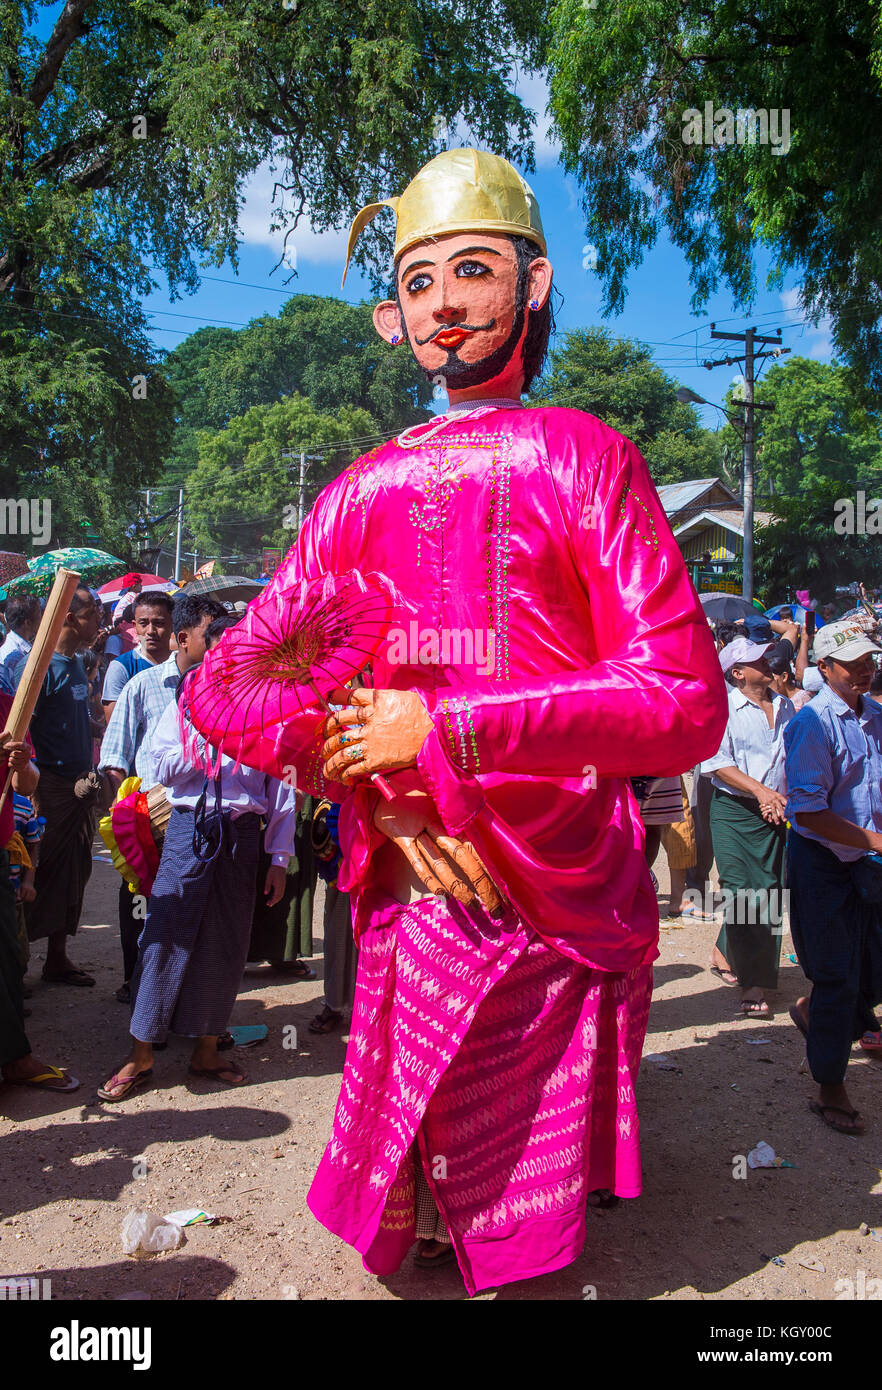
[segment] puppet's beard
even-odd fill
[[[442,368],[423,369],[428,380],[436,383],[440,376],[447,391],[471,388],[496,378],[508,365],[519,344],[525,321],[526,308],[522,307],[516,314],[512,329],[507,339],[486,357],[476,362],[466,362],[459,358],[454,349],[449,349],[447,361]]]

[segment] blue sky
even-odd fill
[[[565,300],[557,315],[559,331],[602,324],[615,334],[647,342],[659,366],[709,400],[720,402],[739,369],[720,365],[711,372],[699,365],[703,360],[736,353],[737,347],[710,340],[711,320],[720,330],[739,332],[754,323],[762,333],[783,329],[783,342],[793,353],[830,361],[831,345],[827,327],[804,325],[797,301],[797,281],[787,280],[783,293],[764,289],[770,259],[762,250],[757,257],[759,291],[750,315],[733,304],[730,292],[720,292],[698,318],[689,311],[691,293],[685,259],[662,230],[657,245],[630,277],[624,313],[603,320],[599,277],[583,263],[591,261],[576,181],[563,174],[544,114],[546,92],[541,79],[527,79],[519,84],[522,96],[537,114],[535,171],[527,176],[539,202],[557,286]],[[281,293],[290,270],[284,265],[272,272],[282,250],[282,233],[269,233],[272,176],[262,169],[248,187],[240,221],[240,265],[236,276],[229,265],[209,272],[197,295],[173,302],[160,291],[144,302],[152,317],[154,342],[170,349],[203,323],[220,322],[239,326],[262,313],[277,313],[289,293],[331,294],[352,303],[371,296],[368,284],[357,270],[351,271],[343,291],[340,287],[348,228],[318,236],[305,223],[289,238],[288,249],[295,248],[297,275]],[[710,407],[698,408],[706,425],[713,428],[721,417]]]
[[[759,291],[750,313],[734,305],[728,291],[717,294],[698,318],[689,311],[691,293],[685,260],[662,230],[655,248],[630,276],[624,313],[603,320],[599,277],[582,263],[590,259],[576,182],[562,174],[546,115],[547,89],[542,77],[521,76],[515,89],[536,115],[536,171],[527,175],[539,202],[557,286],[565,299],[556,316],[559,331],[602,324],[615,334],[648,343],[658,366],[709,400],[721,402],[738,369],[721,365],[709,373],[699,362],[736,352],[736,346],[710,342],[709,329],[712,320],[720,330],[738,332],[754,323],[761,332],[783,328],[783,342],[793,353],[830,361],[831,347],[828,327],[804,325],[798,305],[798,283],[790,278],[781,293],[763,288],[770,259],[762,252],[757,257]],[[290,272],[284,265],[273,271],[281,254],[283,237],[270,232],[273,175],[262,168],[247,188],[240,221],[241,240],[238,271],[227,265],[206,270],[198,293],[171,301],[164,285],[143,301],[151,319],[153,341],[169,350],[202,325],[223,324],[238,327],[265,313],[277,313],[287,297],[299,293],[333,295],[354,303],[371,295],[367,283],[356,270],[349,274],[344,292],[340,287],[348,228],[318,236],[304,222],[287,244],[296,251],[297,276],[283,286]],[[63,6],[53,3],[37,11],[35,32],[45,40]],[[714,428],[722,417],[712,407],[698,407],[704,424]],[[448,145],[470,142],[456,131]]]

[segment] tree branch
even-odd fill
[[[62,63],[71,45],[80,37],[84,30],[84,13],[95,0],[68,0],[44,49],[42,57],[28,93],[28,99],[36,109],[40,108],[53,89]]]

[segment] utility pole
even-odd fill
[[[744,364],[745,391],[743,400],[744,414],[742,500],[743,506],[743,544],[742,565],[743,571],[742,596],[750,602],[753,598],[754,556],[754,502],[755,428],[755,409],[774,410],[774,405],[756,402],[754,396],[755,375],[755,362],[770,356],[779,357],[790,351],[782,346],[781,330],[774,336],[758,335],[754,326],[741,334],[716,331],[712,322],[710,338],[745,343]],[[743,359],[726,357],[719,362],[704,361],[703,365],[709,369],[717,365],[738,365]],[[772,344],[773,352],[755,352],[755,344]]]
[[[180,583],[181,575],[181,556],[183,521],[183,489],[179,489],[179,496],[176,543],[175,570],[175,581]]]
[[[299,478],[298,501],[298,525],[297,534],[299,534],[302,527],[305,508],[305,483],[307,466],[308,462],[319,461],[323,458],[323,454],[308,454],[302,448],[299,452]],[[298,451],[282,451],[280,456],[283,460],[298,457]]]

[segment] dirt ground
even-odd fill
[[[415,1270],[410,1260],[390,1279],[365,1274],[357,1254],[323,1229],[308,1212],[305,1198],[329,1130],[345,1052],[345,1037],[311,1035],[306,1028],[322,995],[322,982],[284,982],[258,966],[245,977],[232,1023],[267,1023],[268,1043],[235,1054],[251,1081],[236,1093],[187,1076],[188,1045],[174,1038],[156,1060],[152,1087],[118,1108],[101,1107],[94,1090],[126,1056],[128,1010],[113,998],[121,979],[116,906],[119,879],[98,843],[82,924],[70,954],[98,979],[92,990],[40,983],[41,947],[32,959],[29,1034],[35,1053],[71,1068],[84,1084],[68,1097],[0,1084],[0,1276],[31,1274],[50,1280],[54,1299],[253,1300],[460,1300],[466,1297],[457,1269]],[[801,1068],[805,1048],[786,1011],[806,986],[787,935],[773,1020],[735,1021],[736,995],[706,971],[715,929],[707,924],[663,930],[646,1052],[669,1060],[643,1062],[639,1087],[645,1194],[610,1211],[591,1212],[584,1255],[563,1271],[478,1295],[502,1300],[661,1299],[821,1299],[875,1296],[868,1281],[882,1277],[882,1191],[882,1119],[879,1112],[882,1066],[855,1051],[848,1080],[852,1098],[869,1122],[866,1136],[855,1139],[830,1132],[807,1109],[815,1087]],[[160,1214],[194,1205],[229,1219],[223,1224],[190,1228],[180,1250],[138,1260],[123,1256],[119,1232],[127,1210],[139,1208]],[[795,1168],[744,1171],[743,1158],[762,1139]],[[283,1044],[289,1024],[297,1029],[297,1049]],[[320,948],[320,902],[316,913],[316,945]],[[655,868],[665,887],[664,854]]]

